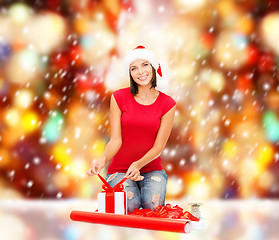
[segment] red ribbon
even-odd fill
[[[170,205],[172,204],[167,204],[164,206],[157,206],[153,211],[150,209],[136,209],[130,214],[133,215],[137,215],[147,217],[157,217],[161,218],[180,219],[185,219],[193,221],[199,221],[199,218],[196,217],[189,212],[187,211],[184,212],[182,208],[177,205],[175,206]]]
[[[123,184],[127,179],[128,178],[124,178],[118,183],[113,187],[111,187],[108,183],[102,176],[98,174],[98,176],[103,183],[102,188],[104,189],[103,193],[104,191],[106,194],[106,213],[115,213],[115,192],[119,192],[123,191],[124,187]],[[126,208],[126,199],[124,196],[124,205]],[[125,192],[124,194],[126,194]]]

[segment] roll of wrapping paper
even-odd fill
[[[189,220],[183,219],[156,218],[154,217],[133,216],[129,215],[121,215],[110,213],[87,212],[81,211],[71,211],[70,218],[75,221],[79,221],[93,223],[109,225],[134,228],[139,228],[151,230],[166,231],[184,233],[189,233],[191,230],[191,224]]]

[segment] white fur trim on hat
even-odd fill
[[[153,52],[149,50],[142,46],[139,46],[129,52],[128,53],[125,58],[125,61],[124,59],[126,69],[128,69],[128,75],[130,72],[130,64],[136,60],[138,59],[147,60],[155,69],[157,73],[157,71],[160,65],[159,65],[158,61],[155,56]]]

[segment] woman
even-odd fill
[[[103,156],[98,160],[92,162],[92,166],[87,173],[91,176],[99,173],[102,168],[110,161],[106,178],[108,182],[113,188],[124,177],[128,178],[124,184],[124,189],[127,193],[127,204],[128,212],[132,212],[138,208],[149,208],[153,210],[159,205],[165,205],[166,189],[168,176],[163,169],[160,156],[166,144],[170,134],[174,118],[176,102],[169,96],[155,89],[157,82],[158,75],[162,76],[160,65],[153,53],[142,46],[138,46],[127,54],[125,61],[130,74],[130,88],[126,88],[115,91],[112,95],[110,109],[111,138],[107,145]]]

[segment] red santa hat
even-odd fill
[[[130,64],[134,61],[138,59],[146,60],[153,66],[156,71],[158,77],[158,74],[161,78],[162,76],[162,74],[161,67],[153,52],[145,48],[144,46],[140,45],[138,46],[129,52],[128,53],[125,58],[124,63],[125,61],[125,65],[129,72],[129,70]]]

